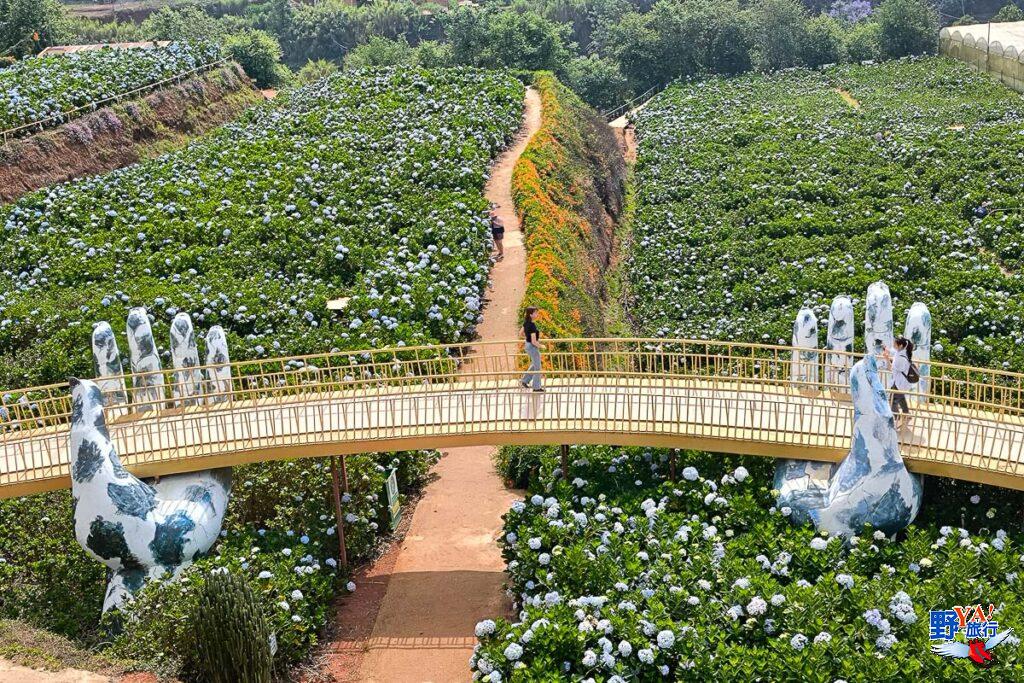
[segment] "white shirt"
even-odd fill
[[[908,381],[907,375],[910,371],[911,362],[905,350],[901,350],[893,348],[890,351],[892,358],[892,372],[893,384],[898,391],[911,391],[915,389],[915,385]]]

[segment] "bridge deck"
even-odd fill
[[[546,393],[525,392],[514,379],[477,381],[472,379],[399,386],[386,385],[338,391],[282,389],[279,396],[234,400],[219,405],[170,409],[115,417],[123,408],[108,409],[111,436],[125,466],[140,476],[153,476],[263,460],[477,444],[595,443],[659,446],[831,461],[840,459],[849,449],[853,410],[848,396],[826,391],[801,391],[787,384],[713,378],[672,379],[623,376],[553,377],[548,380]],[[969,409],[957,405],[930,403],[914,407],[914,422],[901,435],[902,455],[914,471],[1024,489],[1024,417],[1018,414]],[[70,486],[66,424],[9,432],[0,443],[0,498]],[[55,463],[53,453],[64,453],[64,458]]]

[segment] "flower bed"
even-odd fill
[[[227,328],[232,358],[245,359],[404,343],[448,342],[470,338],[478,321],[488,270],[489,240],[483,189],[489,163],[516,132],[522,109],[523,85],[507,74],[457,70],[432,73],[408,70],[345,74],[287,94],[213,136],[149,162],[31,194],[0,213],[0,388],[60,380],[91,369],[89,337],[93,321],[107,319],[117,328],[131,306],[145,305],[153,315],[156,340],[168,340],[167,325],[177,311],[191,311],[200,330],[217,323]],[[348,308],[339,319],[326,310],[327,299],[349,297]]]
[[[522,154],[514,170],[512,192],[525,235],[527,288],[522,303],[540,308],[539,321],[545,334],[559,337],[602,336],[604,323],[600,304],[603,292],[602,273],[609,259],[611,246],[611,221],[617,218],[622,206],[624,162],[614,136],[595,113],[551,74],[539,72],[533,83],[542,98],[542,124]]]
[[[899,328],[911,303],[918,299],[929,305],[935,323],[933,357],[950,362],[1024,369],[1024,281],[1020,279],[1022,212],[991,212],[991,208],[1017,208],[1024,160],[1020,96],[958,61],[931,58],[896,61],[874,66],[842,66],[820,71],[792,70],[772,75],[710,80],[673,86],[638,114],[637,207],[627,270],[632,292],[631,313],[644,334],[772,342],[787,339],[798,308],[809,304],[823,321],[833,296],[846,293],[862,300],[869,282],[884,278],[892,290]],[[846,90],[860,105],[855,109],[836,90]]]
[[[556,478],[555,457],[544,458],[540,474],[531,480],[530,493],[506,515],[502,546],[519,612],[516,622],[486,620],[476,626],[480,644],[471,662],[475,678],[493,682],[503,680],[757,680],[854,681],[948,680],[968,673],[966,664],[942,659],[929,652],[929,610],[976,602],[996,603],[1000,629],[1024,625],[1018,598],[1024,534],[999,530],[997,520],[982,530],[988,501],[951,500],[896,542],[868,528],[846,548],[841,540],[814,533],[813,527],[794,528],[772,502],[773,461],[683,452],[675,464],[679,481],[667,481],[669,451],[580,446],[574,449],[570,484]],[[1024,662],[1015,646],[998,650],[998,673],[1008,680],[1024,674]],[[979,511],[974,533],[941,522],[960,519],[959,502]]]
[[[47,126],[59,125],[68,119],[59,116],[72,109],[89,105],[182,74],[219,59],[219,49],[213,44],[195,45],[173,43],[165,47],[149,49],[104,49],[80,52],[64,55],[28,58],[0,71],[0,131],[55,117]]]

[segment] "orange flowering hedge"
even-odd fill
[[[625,165],[614,135],[601,118],[550,73],[538,73],[533,84],[542,98],[542,125],[522,154],[513,172],[512,194],[522,225],[527,256],[525,306],[537,306],[542,310],[537,320],[546,337],[600,336],[604,329],[602,306],[604,271],[610,258],[612,227],[621,209],[624,186]]]

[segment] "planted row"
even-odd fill
[[[527,254],[525,304],[540,307],[539,321],[545,333],[561,337],[603,336],[604,314],[600,306],[602,295],[601,273],[609,261],[612,244],[611,226],[621,210],[623,200],[625,164],[613,133],[596,114],[552,75],[541,72],[533,82],[542,99],[542,126],[530,141],[515,167],[512,190],[517,211],[521,216]]]
[[[195,69],[220,58],[218,48],[211,44],[192,45],[181,43],[172,43],[164,47],[155,47],[151,49],[127,49],[107,48],[61,55],[28,58],[0,71],[0,129],[4,130],[49,119],[45,125],[58,125],[68,119],[62,115],[73,109],[90,105]]]

